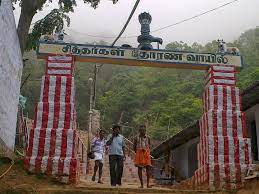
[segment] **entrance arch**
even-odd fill
[[[231,50],[226,49],[224,43],[220,42],[219,53],[200,53],[150,49],[148,50],[142,50],[138,48],[113,47],[100,45],[89,45],[42,41],[38,43],[37,52],[38,58],[46,59],[46,71],[43,77],[40,101],[37,105],[34,128],[30,131],[29,144],[25,159],[25,166],[29,171],[36,172],[41,172],[55,176],[67,183],[74,183],[78,180],[78,176],[81,165],[86,165],[84,161],[79,161],[76,153],[84,154],[78,146],[79,142],[75,129],[74,87],[73,70],[75,61],[136,66],[142,66],[166,68],[180,68],[196,70],[205,70],[205,84],[202,97],[203,107],[203,115],[199,122],[200,130],[200,141],[197,146],[198,170],[195,171],[194,175],[189,181],[194,186],[202,186],[212,190],[219,189],[225,189],[230,190],[234,188],[240,188],[243,184],[246,171],[251,167],[251,151],[250,139],[247,137],[244,119],[244,115],[241,110],[240,90],[236,86],[236,74],[242,67],[242,57],[238,55],[235,49]],[[150,41],[150,39],[158,39],[149,35],[142,34],[141,37]]]

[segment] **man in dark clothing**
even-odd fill
[[[125,150],[125,146],[124,137],[120,134],[121,127],[118,125],[114,125],[112,129],[113,129],[113,133],[108,135],[107,140],[108,140],[106,144],[108,147],[109,145],[109,158],[110,172],[111,184],[112,186],[116,186],[116,184],[120,186],[121,184],[121,180],[123,172],[123,165],[124,161],[126,158]]]

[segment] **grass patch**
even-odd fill
[[[11,163],[12,160],[10,158],[6,157],[2,157],[4,156],[0,157],[0,165],[8,164]]]
[[[46,175],[45,175],[41,173],[37,173],[36,175],[35,173],[35,177],[40,180],[45,179],[46,180],[47,179]]]
[[[21,158],[17,158],[19,159],[15,160],[16,167],[24,169],[22,168],[24,168],[24,164],[22,159]]]

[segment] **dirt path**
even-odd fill
[[[149,189],[138,189],[138,184],[125,184],[120,187],[111,187],[108,183],[104,184],[99,184],[86,179],[81,180],[78,185],[67,185],[61,184],[57,182],[53,179],[51,179],[43,175],[32,175],[27,173],[23,168],[23,163],[21,160],[17,160],[11,169],[4,177],[0,179],[0,194],[18,194],[29,193],[50,194],[48,193],[77,194],[85,193],[92,194],[138,194],[142,193],[147,194],[165,193],[163,194],[176,193],[186,193],[190,194],[209,193],[227,193],[225,192],[212,192],[201,190],[176,190],[163,188],[154,186],[153,188]],[[248,184],[246,189],[239,191],[238,194],[255,194],[259,193],[259,181],[254,180],[249,184]],[[0,175],[8,169],[10,165],[10,161],[6,160],[4,161],[0,159]]]
[[[36,175],[28,174],[23,168],[23,163],[21,160],[17,160],[11,169],[0,181],[0,193],[4,193],[6,194],[10,193],[14,194],[33,193],[39,193],[43,194],[48,193],[77,193],[75,194],[85,193],[102,194],[100,193],[109,194],[120,194],[147,193],[145,194],[153,193],[209,193],[206,191],[184,191],[165,189],[157,187],[150,189],[138,189],[138,184],[124,184],[123,186],[119,187],[112,188],[108,183],[101,185],[88,180],[83,180],[77,185],[67,185],[61,184],[43,175]],[[8,169],[10,165],[10,161],[7,160],[5,161],[0,160],[0,175]]]

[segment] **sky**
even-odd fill
[[[216,39],[223,39],[228,42],[235,40],[246,30],[259,26],[259,0],[239,0],[239,1],[203,16],[166,29],[152,34],[153,36],[160,37],[164,40],[163,47],[170,42],[181,41],[191,44],[195,42],[203,44]],[[70,14],[71,20],[71,26],[64,29],[68,35],[66,38],[67,41],[81,43],[91,42],[103,40],[111,44],[114,39],[94,38],[87,35],[116,37],[119,33],[127,19],[136,0],[120,0],[114,5],[111,0],[102,0],[97,9],[93,9],[89,4],[85,4],[80,0],[74,12]],[[137,9],[123,36],[140,35],[140,25],[138,21],[138,15],[143,12],[149,12],[152,16],[151,31],[172,24],[214,8],[224,4],[233,0],[141,0]],[[49,6],[45,6],[43,10],[38,13],[32,21],[34,22],[41,18],[57,5],[51,3]],[[138,46],[137,38],[121,38],[116,45],[127,44],[134,46]],[[17,8],[14,12],[16,20],[18,21],[20,11]]]

